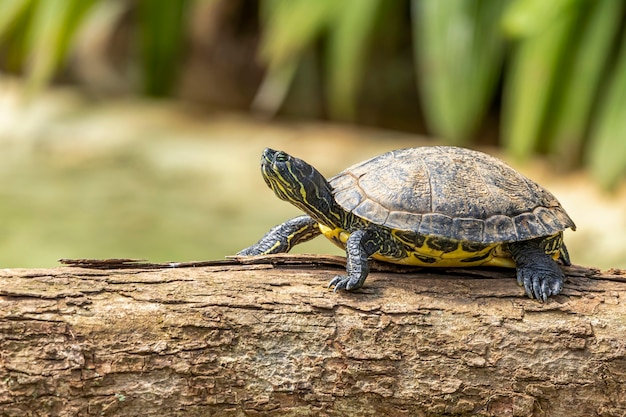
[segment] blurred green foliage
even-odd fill
[[[416,120],[424,120],[428,134],[462,146],[478,140],[487,123],[499,127],[499,141],[511,155],[521,159],[543,152],[564,167],[586,166],[605,189],[615,187],[626,174],[626,3],[616,0],[409,0],[392,2],[381,0],[258,0],[259,41],[258,59],[265,72],[251,107],[273,115],[283,108],[301,73],[317,73],[317,78],[304,81],[321,91],[323,115],[334,120],[363,121],[361,99],[373,80],[390,78],[371,72],[384,67],[373,65],[393,37],[393,42],[409,44],[414,56],[402,61],[413,67],[415,77],[394,88],[415,90],[420,103],[413,110]],[[24,73],[34,91],[50,81],[67,60],[74,41],[99,4],[112,0],[0,0],[0,47],[3,68]],[[128,3],[134,23],[133,37],[143,93],[150,95],[169,95],[183,66],[181,57],[193,8],[209,1],[228,4],[231,10],[251,11],[241,5],[245,0],[136,0]]]
[[[140,49],[142,68],[143,92],[153,96],[164,96],[169,94],[180,66],[187,8],[189,0],[139,0],[138,15]]]
[[[51,1],[17,0],[1,0],[0,5],[0,37],[8,48],[9,66],[25,66],[31,88],[38,89],[48,82],[66,55],[73,37],[87,10],[94,4],[94,0],[66,0],[57,2]]]
[[[505,40],[501,34],[500,20],[508,1],[468,1],[462,0],[438,1],[419,1],[413,0],[413,44],[418,65],[417,76],[423,103],[427,122],[431,130],[455,143],[467,143],[483,118],[493,97],[503,63]]]
[[[84,25],[90,22],[90,13],[99,13],[98,3],[104,3],[110,0],[0,0],[0,41],[4,49],[5,68],[13,71],[24,70],[30,90],[34,93],[48,83],[67,60],[75,41]],[[136,49],[142,65],[142,90],[146,95],[161,96],[170,94],[179,66],[188,0],[137,0],[129,4],[135,9],[136,25]]]

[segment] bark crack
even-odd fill
[[[100,269],[65,267],[48,270],[2,270],[0,278],[0,415],[30,415],[34,409],[52,415],[207,415],[256,413],[262,415],[403,415],[557,416],[618,415],[626,406],[622,382],[626,371],[626,306],[623,301],[626,290],[621,271],[602,272],[581,267],[563,268],[568,277],[563,293],[544,304],[524,297],[510,270],[425,270],[419,269],[379,270],[367,280],[365,290],[348,294],[333,294],[319,284],[343,265],[343,258],[293,257],[284,256],[253,260],[270,263],[246,264],[239,260],[228,260],[209,265],[198,263],[175,268],[109,264]]]

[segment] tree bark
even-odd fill
[[[419,416],[624,416],[626,408],[626,270],[602,272],[577,266],[565,268],[567,279],[562,293],[544,304],[525,297],[523,289],[517,286],[512,269],[408,269],[375,263],[362,291],[351,293],[330,291],[324,286],[343,266],[341,258],[280,255],[241,260],[162,265],[121,261],[75,261],[73,267],[0,271],[0,416],[229,416],[284,415]]]

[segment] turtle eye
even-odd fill
[[[283,152],[280,152],[280,151],[276,153],[275,160],[277,162],[286,162],[288,159],[288,155]]]

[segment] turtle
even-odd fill
[[[261,169],[264,180],[279,198],[291,203],[305,213],[272,228],[256,243],[240,251],[237,256],[249,256],[288,252],[294,246],[322,234],[346,252],[346,274],[333,277],[327,287],[347,291],[361,289],[369,272],[368,260],[372,258],[389,263],[427,267],[455,267],[488,266],[516,268],[517,281],[529,297],[544,301],[562,291],[564,275],[559,264],[570,265],[570,259],[563,238],[563,231],[568,228],[575,230],[576,226],[554,195],[494,156],[478,151],[454,146],[424,146],[390,151],[350,167],[328,180],[310,164],[284,152],[267,148],[262,152]]]

